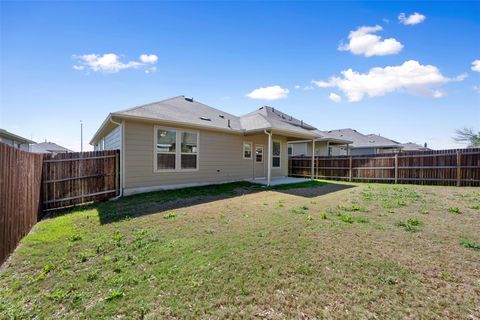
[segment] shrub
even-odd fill
[[[320,215],[320,219],[324,219],[323,220],[327,219],[327,215],[326,212],[321,212]]]

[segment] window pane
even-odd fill
[[[181,152],[184,153],[197,153],[197,133],[183,132],[181,134]]]
[[[157,170],[174,169],[175,169],[175,154],[157,154]]]
[[[273,156],[280,156],[281,147],[280,142],[275,142],[274,140],[273,145]]]
[[[280,157],[273,157],[272,160],[272,167],[280,167]]]
[[[182,154],[181,157],[181,168],[184,169],[196,169],[197,167],[197,155],[193,154]]]
[[[288,155],[292,155],[293,151],[292,153],[292,148],[290,145],[288,148]]]
[[[259,147],[257,148],[256,148],[255,152],[256,158],[256,162],[263,162],[263,148]]]
[[[252,145],[249,143],[244,143],[244,157],[247,158],[251,158],[252,156]]]
[[[176,148],[176,131],[174,130],[167,130],[159,129],[157,132],[157,151],[162,152],[175,152]]]

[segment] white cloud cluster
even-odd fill
[[[329,98],[329,99],[335,103],[340,103],[342,99],[338,94],[334,93],[330,93]]]
[[[466,73],[455,78],[450,78],[443,76],[437,67],[430,65],[423,65],[414,60],[409,60],[398,66],[377,67],[371,69],[366,73],[360,73],[350,69],[342,71],[340,77],[335,76],[326,81],[311,81],[321,88],[337,88],[342,91],[350,102],[355,102],[360,101],[367,95],[371,97],[382,96],[391,92],[405,92],[423,95],[428,95],[437,98],[443,97],[445,93],[436,88],[452,81],[462,81],[467,77]]]
[[[289,90],[276,85],[274,86],[264,87],[258,88],[254,90],[248,94],[247,95],[249,98],[263,100],[276,100],[280,99],[287,98],[289,91]]]
[[[426,16],[417,12],[415,12],[407,17],[404,12],[399,14],[398,19],[400,22],[401,23],[405,25],[415,25],[423,22],[426,18]]]
[[[471,71],[472,70],[478,72],[480,72],[480,59],[476,59],[478,60],[474,60],[472,63]]]
[[[144,69],[146,73],[157,71],[154,65],[158,60],[157,56],[153,54],[143,54],[139,57],[139,61],[134,61],[122,62],[119,55],[111,53],[101,55],[94,54],[76,55],[72,56],[77,62],[72,68],[79,71],[86,70],[90,70],[95,72],[110,73],[116,73],[122,70],[129,69]]]
[[[363,26],[354,31],[351,31],[348,36],[349,42],[348,44],[340,44],[337,50],[344,51],[349,51],[354,54],[358,55],[362,55],[366,57],[390,55],[399,53],[402,50],[403,46],[400,42],[393,38],[390,38],[382,40],[383,37],[373,34],[383,29],[380,25],[374,26]]]

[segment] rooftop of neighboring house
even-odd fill
[[[157,120],[174,124],[199,127],[241,133],[247,133],[261,132],[272,129],[283,133],[305,138],[315,138],[319,137],[316,128],[302,121],[269,106],[264,106],[254,111],[242,116],[237,116],[206,105],[195,100],[184,96],[178,96],[168,99],[132,108],[111,113],[104,122],[92,139],[90,143],[93,144],[103,136],[105,129],[109,124],[111,117],[145,120]]]
[[[422,146],[422,145],[416,143],[410,142],[406,143],[403,143],[401,144],[403,148],[402,147],[402,151],[428,151],[433,149],[428,148],[426,144]]]
[[[350,147],[355,148],[367,148],[371,147],[380,148],[402,148],[401,144],[397,142],[376,134],[363,134],[354,129],[346,128],[348,129],[340,129],[327,131],[328,134],[334,137],[351,141]]]
[[[35,144],[30,146],[30,151],[36,153],[53,153],[55,154],[62,153],[75,152],[71,150],[52,142],[48,142],[46,141],[44,142]]]
[[[0,137],[2,137],[6,139],[14,141],[19,144],[36,144],[36,142],[31,140],[12,133],[4,129],[0,129]]]

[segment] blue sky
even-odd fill
[[[0,2],[0,127],[38,141],[46,139],[77,150],[80,145],[79,122],[84,121],[84,146],[110,112],[183,94],[234,114],[241,115],[264,105],[274,106],[324,130],[352,127],[364,133],[378,133],[399,141],[427,142],[434,148],[459,147],[452,139],[455,129],[467,126],[480,130],[480,72],[471,64],[480,58],[480,2],[202,2],[198,3],[134,2]],[[402,24],[398,17],[401,13],[406,14]]]

